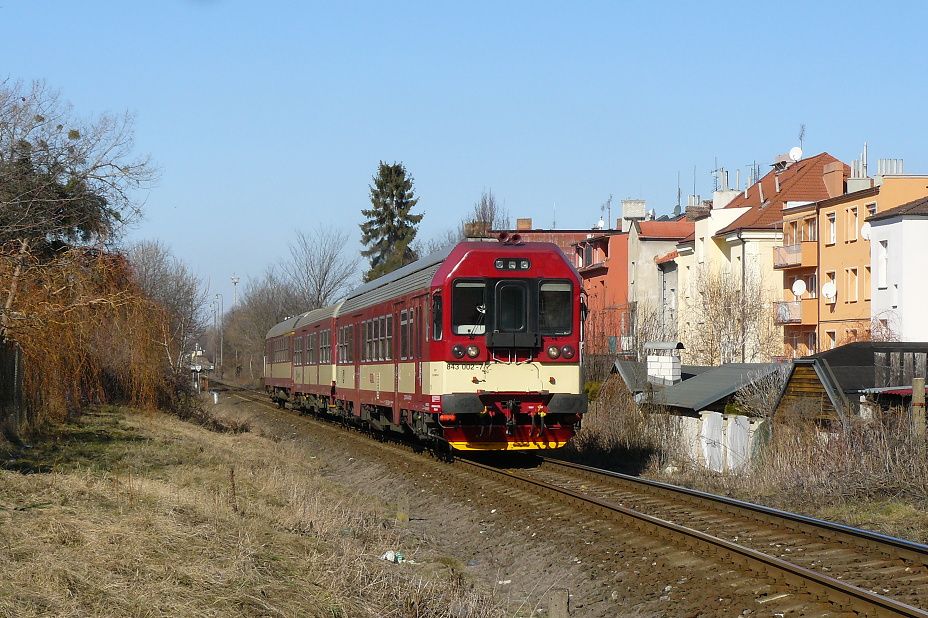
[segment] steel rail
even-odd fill
[[[647,487],[673,497],[685,496],[696,502],[709,502],[725,507],[725,511],[744,516],[744,510],[760,516],[756,519],[774,519],[789,527],[826,538],[881,551],[895,558],[900,558],[928,566],[928,545],[879,533],[732,498],[644,478],[624,474],[548,457],[538,457],[545,465],[567,468],[585,473],[592,478],[603,478],[617,480],[629,485]]]
[[[456,459],[454,464],[469,466],[485,477],[496,478],[503,476],[515,484],[529,485],[543,492],[587,508],[593,507],[609,517],[619,516],[646,534],[653,534],[700,551],[710,548],[715,554],[739,563],[756,573],[771,577],[776,581],[797,585],[820,601],[826,601],[847,609],[862,605],[869,611],[874,610],[880,615],[928,618],[928,611],[912,606],[775,557],[721,538],[615,504],[611,502],[538,480],[525,477],[509,470],[497,468],[466,459]]]

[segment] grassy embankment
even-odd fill
[[[389,564],[377,558],[385,548],[407,548],[403,528],[393,526],[396,510],[341,487],[320,475],[321,463],[303,449],[248,433],[217,432],[161,414],[133,413],[111,408],[92,411],[76,423],[62,426],[41,443],[24,450],[0,443],[0,616],[62,615],[463,616],[496,616],[504,613],[496,599],[475,589],[464,577],[440,564]]]
[[[928,543],[928,442],[915,434],[901,412],[891,413],[881,420],[863,421],[856,419],[846,427],[835,427],[828,433],[817,432],[811,425],[776,425],[771,441],[745,472],[713,473],[683,457],[677,448],[683,433],[670,415],[644,413],[624,390],[611,382],[605,386],[583,420],[583,427],[565,454],[569,458],[596,465],[734,497]]]

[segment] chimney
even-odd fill
[[[844,164],[838,160],[825,165],[823,169],[823,180],[829,198],[838,196],[844,194]]]
[[[518,231],[527,231],[532,230],[532,218],[517,218],[516,229]]]
[[[679,342],[651,342],[645,344],[644,348],[647,354],[647,381],[652,384],[669,385],[676,384],[682,380],[679,351],[684,346]]]

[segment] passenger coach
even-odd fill
[[[312,411],[326,411],[381,430],[412,434],[425,441],[464,450],[542,449],[562,447],[572,436],[587,406],[580,383],[580,351],[583,303],[580,277],[558,247],[549,243],[521,243],[516,236],[499,242],[465,242],[417,261],[354,290],[342,303],[287,319],[268,331],[265,364],[265,389],[281,405]]]

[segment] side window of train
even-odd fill
[[[432,339],[437,341],[442,339],[442,299],[441,294],[437,293],[432,296]]]
[[[399,356],[400,360],[406,360],[409,356],[408,318],[408,314],[405,309],[400,311],[400,352]]]
[[[385,343],[385,360],[392,360],[394,354],[393,349],[393,315],[391,313],[385,317],[386,330]]]
[[[566,335],[571,333],[573,321],[572,306],[572,286],[570,282],[564,281],[543,281],[539,288],[539,328],[543,334],[556,335]]]

